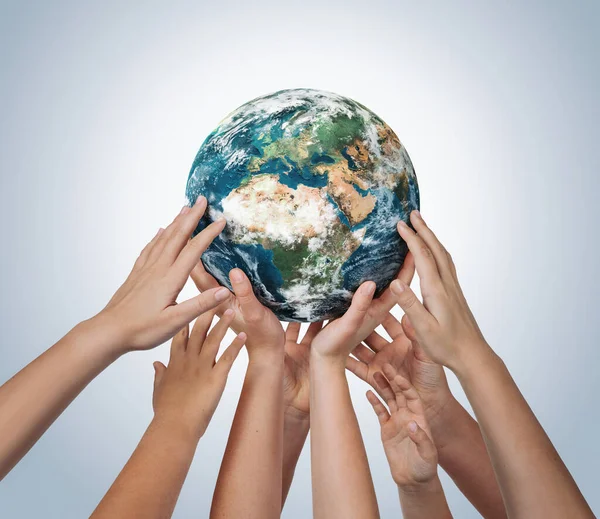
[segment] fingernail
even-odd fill
[[[421,214],[419,210],[413,210],[412,213],[413,214],[418,218],[421,219],[423,219]]]
[[[409,421],[408,427],[410,432],[415,433],[417,430],[417,426],[416,422],[412,421],[410,423]]]
[[[195,205],[200,205],[200,204],[205,202],[206,200],[206,198],[204,196],[200,195],[197,199],[195,203]]]
[[[400,293],[404,292],[405,288],[404,284],[399,280],[394,280],[392,283],[390,289],[391,287],[392,292],[399,293]]]
[[[157,236],[159,236],[164,232],[164,228],[161,227],[161,229],[160,227],[157,233]]]
[[[228,317],[232,316],[234,312],[233,311],[232,309],[229,309],[225,311],[223,315],[227,317]]]
[[[398,228],[407,229],[408,227],[407,223],[403,220],[400,220],[398,223]]]
[[[180,215],[186,214],[190,209],[190,207],[186,205],[184,206],[183,206],[180,212]]]
[[[247,337],[246,333],[242,332],[238,334],[237,338],[241,341],[245,341]]]
[[[244,279],[243,278],[242,272],[238,269],[233,269],[230,273],[230,277],[231,281],[236,282],[240,282]]]
[[[376,284],[374,282],[370,281],[366,283],[365,283],[362,289],[363,294],[368,296],[374,293],[376,288]]]
[[[229,297],[230,293],[228,289],[226,288],[220,288],[215,294],[215,299],[218,301],[223,301]]]

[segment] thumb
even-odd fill
[[[423,460],[430,462],[435,460],[437,456],[437,450],[433,442],[427,434],[414,420],[408,423],[408,433],[410,438],[415,444],[419,453]]]
[[[250,322],[260,320],[263,315],[264,308],[255,295],[250,281],[244,272],[240,269],[236,268],[230,272],[230,279],[233,290],[239,304],[242,315],[245,321]]]
[[[160,384],[164,374],[167,368],[166,368],[164,364],[158,361],[157,361],[152,364],[154,365],[153,366],[155,371],[154,382],[154,391],[155,393]]]

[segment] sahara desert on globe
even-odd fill
[[[374,280],[380,293],[397,274],[407,252],[406,245],[397,234],[396,225],[400,219],[407,221],[411,211],[419,208],[419,191],[413,167],[407,152],[391,128],[371,111],[355,101],[333,93],[310,89],[293,89],[281,91],[252,100],[231,113],[205,140],[196,156],[189,175],[186,192],[189,203],[194,203],[199,195],[207,196],[209,208],[196,232],[222,215],[227,219],[227,227],[202,256],[204,267],[222,284],[230,288],[228,272],[239,267],[249,276],[258,298],[282,320],[312,322],[338,317],[348,308],[353,292],[365,280]]]

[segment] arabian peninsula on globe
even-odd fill
[[[374,280],[379,294],[395,278],[407,252],[407,246],[397,233],[396,224],[401,219],[407,221],[411,211],[419,208],[419,191],[413,167],[407,152],[391,128],[375,114],[356,101],[333,93],[310,89],[290,89],[259,97],[237,108],[207,137],[197,154],[188,177],[186,196],[191,204],[202,194],[207,198],[209,207],[196,232],[223,215],[228,225],[202,256],[204,267],[223,285],[231,289],[228,274],[232,268],[240,268],[247,274],[260,301],[272,310],[280,320],[311,322],[340,317],[349,306],[353,293],[363,281]]]

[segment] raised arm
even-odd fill
[[[393,478],[397,485],[404,519],[448,519],[452,517],[437,473],[437,452],[419,395],[413,386],[390,364],[384,364],[382,373],[378,371],[375,375],[376,384],[388,407],[384,406],[371,390],[367,392],[367,397],[377,415],[381,428],[381,438]]]
[[[248,368],[219,474],[212,505],[211,518],[252,518],[263,519],[278,518],[281,512],[282,491],[283,395],[283,374],[285,333],[275,315],[259,303],[253,292],[250,282],[241,270],[235,268],[229,275],[235,294],[234,303],[240,324],[247,334]]]
[[[193,208],[186,207],[165,230],[161,229],[141,253],[127,279],[104,309],[96,316],[79,324],[57,343],[0,387],[0,480],[10,471],[87,384],[122,354],[128,351],[152,348],[169,339],[188,322],[229,296],[229,290],[216,288],[178,305],[175,300],[203,252],[224,227],[224,221],[215,222],[187,243],[206,207],[206,201],[202,196]]]
[[[389,363],[410,381],[418,392],[438,455],[438,462],[450,476],[462,492],[485,518],[501,519],[506,517],[504,505],[491,463],[478,424],[451,394],[442,365],[432,362],[417,342],[414,329],[405,315],[400,323],[392,314],[388,314],[382,324],[392,341],[387,340],[375,332],[353,351],[353,356],[348,359],[347,368],[373,387],[383,397],[375,378],[376,374],[382,372],[383,366]],[[385,380],[380,379],[381,383],[385,384]]]
[[[517,518],[592,518],[593,514],[552,444],[523,397],[502,361],[487,344],[465,300],[450,256],[416,211],[410,217],[416,233],[406,225],[399,224],[400,234],[414,254],[417,271],[421,280],[422,304],[407,285],[398,281],[392,282],[391,289],[415,329],[416,338],[431,359],[450,368],[458,377],[473,408],[483,435],[509,516]]]
[[[187,326],[173,338],[168,368],[159,362],[155,362],[155,378],[153,402],[154,418],[132,456],[93,514],[92,519],[136,518],[145,519],[169,519],[172,514],[195,452],[199,440],[203,435],[213,415],[223,392],[229,371],[245,340],[245,334],[239,334],[215,364],[215,359],[221,342],[233,317],[233,311],[229,310],[208,334],[214,313],[209,312],[198,318],[189,337]]]

